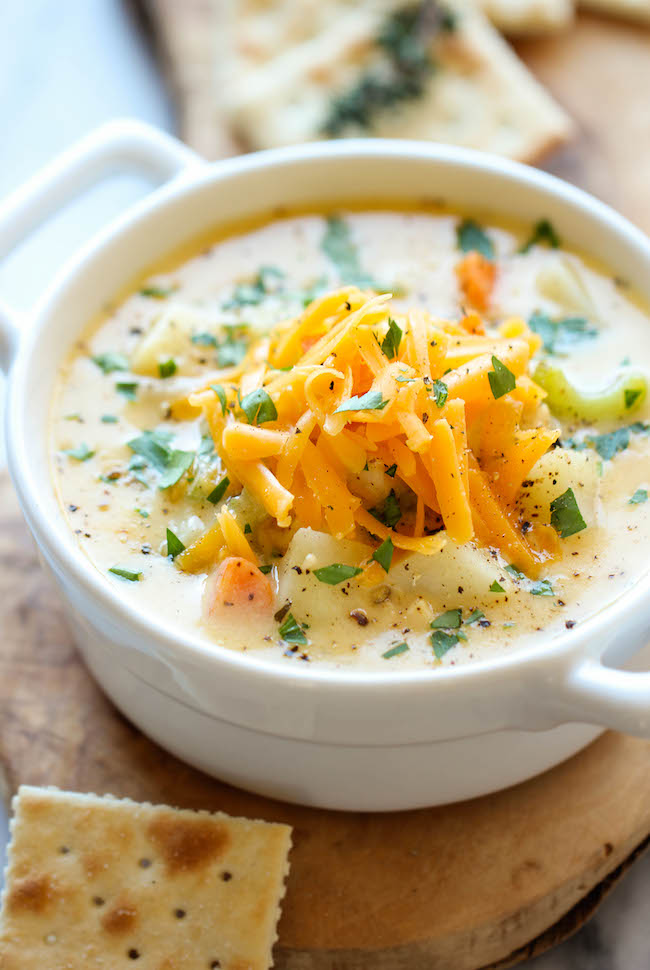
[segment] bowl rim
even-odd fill
[[[30,324],[20,342],[9,376],[6,419],[8,464],[24,514],[39,545],[67,576],[109,614],[120,619],[136,635],[155,641],[168,658],[208,665],[286,685],[313,684],[333,692],[403,687],[432,689],[436,683],[446,690],[492,679],[501,679],[505,673],[520,673],[531,666],[593,655],[594,638],[608,629],[622,631],[628,614],[650,625],[650,573],[645,574],[607,606],[572,629],[541,638],[539,643],[459,665],[384,671],[325,667],[318,664],[287,664],[234,650],[182,630],[166,628],[158,619],[120,598],[118,588],[104,576],[80,547],[66,521],[69,542],[62,546],[50,531],[39,499],[38,482],[28,460],[22,428],[27,369],[52,309],[89,265],[105,256],[103,251],[162,208],[231,178],[293,164],[304,165],[330,160],[394,160],[406,164],[420,162],[470,171],[478,177],[501,177],[542,194],[599,222],[611,234],[634,248],[650,267],[650,242],[643,232],[609,206],[588,193],[548,173],[501,157],[455,146],[396,139],[349,139],[272,149],[199,165],[129,208],[98,233],[64,265],[33,307]]]

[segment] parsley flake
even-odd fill
[[[117,565],[108,569],[108,572],[113,574],[125,580],[133,582],[139,581],[142,575],[142,572],[133,570],[128,567]]]
[[[177,370],[176,362],[171,358],[166,361],[160,362],[158,366],[159,372],[159,376],[164,379],[173,376]]]
[[[246,416],[249,424],[259,425],[268,422],[277,420],[278,414],[274,403],[266,391],[262,388],[258,388],[248,394],[240,401],[240,405]]]
[[[392,318],[389,317],[388,330],[381,344],[381,349],[384,354],[390,361],[397,357],[403,333],[402,330]]]
[[[169,444],[173,436],[170,432],[160,431],[144,431],[140,436],[127,442],[128,446],[134,453],[142,458],[160,474],[159,489],[165,489],[176,483],[190,466],[194,458],[194,452],[172,449]]]
[[[534,312],[529,319],[529,327],[542,338],[544,350],[551,355],[563,355],[571,352],[577,344],[598,337],[598,330],[590,325],[584,317],[568,317],[552,320],[546,313]]]
[[[485,615],[483,611],[477,608],[472,612],[469,615],[464,621],[464,625],[470,625],[483,619],[485,619]]]
[[[166,529],[167,551],[167,555],[173,559],[174,559],[185,550],[185,546],[181,540],[168,528]]]
[[[90,459],[95,453],[86,443],[82,443],[75,448],[65,449],[64,453],[73,459],[81,462]]]
[[[547,219],[540,219],[534,226],[531,234],[528,240],[519,248],[519,253],[524,254],[528,252],[534,245],[545,244],[552,248],[556,249],[561,245],[561,241],[551,222]]]
[[[569,487],[564,493],[552,501],[550,506],[551,514],[551,525],[558,533],[561,538],[567,538],[587,528],[587,524],[580,512],[573,490]]]
[[[393,464],[385,469],[385,472],[389,477],[394,478],[397,471],[397,464]]]
[[[530,594],[538,596],[553,596],[554,592],[552,584],[549,579],[543,579],[533,583],[530,589]]]
[[[389,402],[383,399],[380,391],[369,391],[364,394],[359,396],[354,396],[341,404],[335,409],[334,413],[339,413],[366,410],[383,410]]]
[[[287,642],[306,646],[308,642],[303,630],[294,617],[292,613],[289,613],[279,628],[278,632],[281,639]]]
[[[221,405],[222,410],[222,414],[225,416],[227,408],[227,397],[224,389],[222,385],[216,384],[211,384],[210,386],[217,396]]]
[[[387,574],[390,568],[394,551],[394,546],[390,537],[387,537],[375,551],[372,556],[371,559],[379,563],[379,564]]]
[[[216,505],[223,497],[230,484],[229,476],[224,476],[207,497],[207,501]]]
[[[174,288],[166,288],[152,285],[141,288],[139,292],[142,296],[154,299],[161,300],[167,299],[174,292]]]
[[[462,610],[459,608],[455,609],[449,610],[441,614],[430,623],[431,629],[458,629],[461,625]]]
[[[137,382],[117,382],[115,386],[115,391],[128,399],[132,401],[136,399],[138,384]]]
[[[635,492],[631,497],[628,502],[628,504],[640,504],[645,503],[648,499],[648,493],[647,489],[643,488],[638,488]]]
[[[438,408],[442,408],[446,402],[448,397],[448,387],[446,383],[439,379],[437,379],[432,382],[431,389],[436,404]]]
[[[129,369],[129,361],[122,353],[107,352],[91,357],[92,361],[101,369],[104,374],[108,374],[117,371],[125,371]]]
[[[441,659],[448,651],[458,643],[460,638],[455,634],[447,632],[443,630],[435,630],[431,636],[431,642],[436,659]]]
[[[392,530],[402,517],[401,509],[397,498],[392,488],[381,508],[368,509],[372,516]]]
[[[344,564],[334,564],[313,570],[314,574],[319,581],[329,585],[337,585],[355,577],[362,573],[362,569]]]
[[[457,245],[460,250],[464,252],[476,251],[480,253],[489,260],[494,260],[494,244],[482,227],[474,219],[464,219],[457,227]]]
[[[398,656],[406,652],[410,649],[406,642],[401,643],[396,645],[388,650],[382,654],[382,659],[390,659],[396,656]]]
[[[493,370],[488,372],[488,378],[494,399],[498,399],[516,388],[516,380],[515,376],[496,356],[492,355],[492,360]]]
[[[500,593],[504,593],[506,591],[496,579],[490,586],[489,589],[490,592]]]

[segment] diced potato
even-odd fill
[[[334,616],[340,615],[342,608],[348,612],[355,608],[365,608],[369,591],[360,588],[354,579],[338,585],[329,585],[318,580],[312,570],[335,564],[358,566],[374,551],[365,544],[348,540],[337,540],[333,536],[303,527],[296,532],[278,569],[279,589],[278,601],[282,604],[290,601],[292,614],[301,622],[320,624],[326,629]]]
[[[178,370],[182,371],[184,361],[188,356],[191,349],[191,338],[193,334],[210,330],[213,325],[207,315],[194,308],[180,304],[172,304],[162,312],[149,331],[141,340],[131,358],[131,370],[136,373],[148,376],[159,376],[159,364],[170,359],[174,360]]]
[[[490,586],[496,581],[507,591],[513,588],[512,580],[500,564],[487,549],[480,548],[471,543],[458,546],[449,542],[438,555],[429,557],[414,553],[398,566],[391,569],[390,576],[391,583],[403,590],[428,598],[436,608],[452,608],[463,603],[485,602],[486,598],[498,595],[490,592]]]
[[[533,522],[549,524],[551,518],[550,503],[571,487],[574,493],[579,509],[588,526],[596,523],[598,509],[599,489],[598,456],[592,451],[557,448],[547,453],[537,462],[528,481],[532,483],[523,487],[517,506],[523,517]]]
[[[537,288],[541,295],[556,302],[562,310],[586,316],[593,320],[597,317],[594,304],[582,278],[573,263],[567,256],[558,256],[540,271],[537,277]]]

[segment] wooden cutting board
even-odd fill
[[[511,965],[547,949],[580,926],[631,860],[647,844],[650,831],[650,743],[608,733],[575,758],[540,777],[505,792],[453,806],[385,815],[327,812],[278,803],[224,785],[183,764],[153,744],[117,712],[92,681],[73,646],[56,593],[43,574],[8,479],[1,476],[0,489],[0,776],[4,773],[7,795],[21,783],[56,786],[287,822],[294,827],[294,845],[276,955],[276,970],[462,970]]]
[[[285,821],[294,826],[294,848],[276,955],[277,970],[495,970],[539,954],[577,930],[632,861],[647,846],[650,832],[650,743],[608,733],[575,758],[540,777],[502,793],[454,806],[388,815],[323,812],[274,802],[225,786],[177,761],[145,738],[111,706],[87,674],[72,645],[56,595],[44,578],[6,477],[0,478],[0,789],[10,795],[19,783],[45,784]],[[549,168],[610,202],[650,231],[650,98],[650,31],[583,16],[572,31],[558,38],[520,44],[518,51],[578,121],[578,138],[547,162]],[[220,119],[212,85],[211,26],[214,0],[148,0],[177,101],[184,138],[206,157],[214,158],[239,151]]]

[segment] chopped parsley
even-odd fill
[[[448,397],[448,387],[446,383],[439,379],[437,379],[432,382],[431,389],[436,404],[438,408],[442,408],[446,402]]]
[[[108,572],[113,574],[125,580],[133,582],[139,581],[142,575],[142,572],[133,570],[125,566],[117,565],[108,569]]]
[[[343,402],[335,409],[334,413],[338,413],[365,410],[383,410],[389,402],[383,399],[380,391],[369,391],[364,394],[359,396],[354,396],[347,401]]]
[[[529,327],[542,338],[544,350],[551,355],[563,355],[571,352],[576,344],[598,337],[598,330],[590,325],[584,317],[568,317],[552,320],[546,313],[534,312],[529,319]]]
[[[553,596],[554,592],[552,584],[549,579],[543,579],[533,583],[530,589],[531,595],[542,596]]]
[[[396,656],[398,656],[410,650],[406,642],[401,643],[396,645],[388,650],[382,654],[382,659],[390,659]]]
[[[397,464],[393,464],[385,469],[385,472],[389,477],[394,478],[397,471]]]
[[[110,414],[105,414],[101,416],[101,423],[111,424],[118,423],[118,419],[117,416]]]
[[[259,305],[267,296],[277,291],[280,287],[280,283],[284,278],[284,272],[275,266],[262,266],[252,281],[239,283],[234,287],[231,297],[223,303],[223,309],[233,309],[242,307]]]
[[[498,399],[516,388],[516,380],[515,376],[496,356],[492,355],[492,360],[493,370],[488,372],[488,378],[494,399]]]
[[[403,332],[402,330],[392,318],[389,317],[388,330],[381,344],[381,349],[385,356],[390,360],[395,359],[398,354]]]
[[[81,462],[90,459],[96,452],[85,443],[81,443],[77,448],[65,449],[64,453],[73,459]]]
[[[445,611],[430,623],[431,629],[458,629],[461,625],[462,610],[459,608]]]
[[[137,382],[117,382],[114,389],[120,394],[132,401],[136,399],[138,384]]]
[[[261,565],[258,567],[260,572],[264,574],[265,575],[269,574],[272,570],[273,567],[271,563],[266,565]]]
[[[239,365],[245,357],[248,349],[248,340],[245,334],[237,334],[231,331],[228,331],[223,341],[218,345],[217,352],[217,362],[220,367],[225,368]]]
[[[218,344],[215,336],[207,332],[201,332],[192,336],[191,339],[192,344],[200,346],[212,347],[216,348]]]
[[[158,366],[159,372],[159,376],[162,378],[167,378],[173,376],[177,370],[177,366],[174,359],[171,358],[166,361],[160,362]]]
[[[369,509],[370,513],[379,521],[391,529],[399,522],[402,516],[400,505],[393,489],[392,488],[381,507]]]
[[[558,533],[561,538],[567,538],[587,528],[587,524],[580,512],[573,490],[569,487],[564,493],[552,501],[550,506],[551,514],[551,525]]]
[[[149,517],[149,513],[147,510],[140,508],[136,508],[136,512],[143,518],[145,518],[145,519]]]
[[[185,546],[181,540],[167,527],[166,533],[167,547],[167,555],[173,559],[174,559],[185,550]]]
[[[175,292],[175,288],[171,287],[167,288],[156,286],[148,286],[141,288],[139,292],[142,296],[154,299],[161,300],[166,299]]]
[[[159,489],[165,489],[176,483],[190,466],[194,458],[194,452],[174,449],[169,446],[173,436],[170,432],[162,431],[144,431],[140,436],[127,442],[128,446],[134,453],[142,458],[160,474]]]
[[[289,613],[279,628],[278,632],[281,639],[287,642],[306,646],[308,642],[303,630],[294,617],[292,613]]]
[[[246,416],[249,424],[254,425],[258,425],[277,420],[278,414],[274,403],[266,391],[262,388],[257,388],[240,400],[240,405]]]
[[[632,389],[627,387],[624,391],[624,400],[626,409],[631,409],[634,405],[636,401],[640,398],[643,392],[638,388]]]
[[[388,573],[390,568],[394,551],[394,547],[391,538],[387,537],[375,551],[371,558],[375,561]]]
[[[519,581],[526,580],[527,578],[525,574],[512,564],[510,564],[505,567],[505,571],[509,573],[511,576]]]
[[[230,484],[229,476],[224,476],[207,497],[207,501],[216,505],[223,497]]]
[[[504,593],[506,591],[496,579],[490,586],[489,589],[490,592],[500,593]]]
[[[352,238],[350,227],[339,215],[329,215],[326,221],[326,230],[321,242],[321,249],[335,267],[342,283],[352,284],[362,288],[368,288],[378,290],[383,289],[362,269],[358,249]]]
[[[648,493],[647,489],[643,488],[638,488],[634,493],[629,500],[627,504],[641,504],[645,503],[648,499]]]
[[[431,636],[431,642],[436,659],[441,659],[448,651],[458,643],[460,638],[457,634],[450,633],[443,630],[435,630]]]
[[[639,422],[634,423],[607,433],[593,436],[587,436],[580,441],[570,438],[564,442],[567,447],[579,450],[592,446],[603,460],[610,460],[619,452],[626,450],[629,446],[632,434],[647,434],[650,430],[650,424]]]
[[[540,219],[534,226],[531,234],[528,240],[519,248],[519,253],[525,254],[535,245],[545,244],[552,248],[559,248],[561,241],[551,222],[547,219]]]
[[[457,227],[456,232],[458,248],[464,252],[468,252],[475,251],[480,253],[489,260],[494,260],[494,244],[483,228],[474,219],[464,219]]]
[[[222,385],[216,384],[211,384],[210,386],[217,396],[221,405],[222,410],[222,414],[225,416],[227,408],[227,397],[224,389]]]
[[[246,523],[243,530],[245,535],[247,534],[251,534],[252,533],[252,529],[249,523]]]
[[[107,352],[91,357],[92,361],[101,369],[104,374],[108,374],[117,371],[125,371],[129,369],[129,361],[122,353]]]
[[[464,621],[464,625],[470,625],[481,620],[485,619],[485,615],[483,611],[479,609],[474,609]]]
[[[314,574],[319,581],[329,585],[337,585],[355,577],[362,573],[362,569],[344,564],[334,564],[313,570]]]

